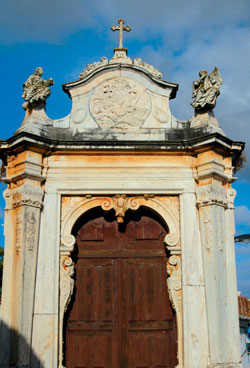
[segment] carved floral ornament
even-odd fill
[[[87,64],[86,68],[80,73],[79,78],[79,79],[83,79],[98,69],[105,66],[113,64],[128,64],[133,65],[142,70],[150,74],[154,77],[158,79],[162,79],[162,73],[152,65],[144,61],[140,58],[137,58],[132,61],[131,58],[127,57],[125,52],[123,50],[119,51],[119,49],[117,49],[114,56],[112,57],[110,61],[105,57],[102,57],[100,61],[95,61],[95,62],[91,64]]]
[[[74,264],[70,255],[74,248],[75,238],[71,233],[74,225],[78,218],[84,213],[91,209],[100,206],[105,212],[113,209],[118,223],[122,223],[127,210],[136,210],[143,206],[151,209],[159,215],[168,226],[169,231],[164,240],[167,248],[170,254],[167,267],[167,272],[169,276],[167,282],[169,291],[170,299],[177,315],[178,343],[178,359],[179,363],[178,367],[183,367],[183,343],[182,320],[182,294],[181,271],[180,225],[179,216],[179,198],[176,196],[160,197],[150,194],[146,194],[143,196],[129,196],[123,194],[110,197],[93,197],[90,195],[84,196],[62,197],[61,228],[61,237],[62,245],[60,249],[60,310],[59,333],[60,344],[59,345],[59,367],[63,368],[63,330],[64,316],[72,296],[74,288],[74,281],[73,277],[74,271]]]

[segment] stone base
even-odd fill
[[[209,364],[207,368],[242,368],[242,367],[241,363],[217,363],[213,364]]]

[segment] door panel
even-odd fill
[[[173,313],[169,303],[169,299],[166,286],[166,281],[167,277],[166,270],[166,258],[155,258],[151,259],[145,258],[140,258],[136,259],[124,259],[122,263],[122,319],[124,354],[124,359],[129,356],[129,362],[128,367],[171,367],[170,356],[177,353],[175,347],[176,335],[171,332],[175,327],[173,319]]]
[[[76,236],[77,242],[77,255],[75,267],[76,278],[75,291],[72,301],[66,326],[66,368],[152,368],[173,368],[177,363],[177,342],[175,317],[169,301],[166,266],[167,260],[163,241],[167,232],[163,225],[153,215],[143,211],[138,211],[126,219],[125,225],[119,226],[113,217],[105,218],[104,214],[99,212],[97,216],[93,214],[79,223]]]
[[[112,349],[110,349],[113,340],[111,331],[85,331],[69,330],[68,335],[68,341],[70,344],[70,354],[68,358],[66,368],[100,368],[119,367],[111,363],[113,360],[112,353]]]

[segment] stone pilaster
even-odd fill
[[[31,360],[31,367],[37,368],[37,358],[41,362],[44,367],[58,367],[58,350],[59,346],[58,341],[58,326],[59,322],[58,318],[59,308],[59,257],[60,235],[60,195],[55,193],[49,193],[45,188],[44,202],[44,207],[41,213],[39,242],[38,259],[36,277],[36,284],[32,341],[33,358]]]
[[[232,231],[228,234],[228,227],[232,226],[231,220],[226,220],[225,212],[228,207],[227,190],[218,183],[213,183],[208,185],[204,185],[197,188],[197,204],[199,211],[201,235],[202,252],[206,299],[208,331],[209,354],[208,365],[209,368],[222,367],[228,368],[241,367],[237,361],[231,361],[232,357],[229,352],[231,344],[234,344],[238,336],[229,338],[232,320],[237,319],[237,313],[234,317],[229,312],[231,308],[230,304],[231,300],[230,294],[237,295],[234,286],[232,290],[228,278],[231,271],[227,255],[227,245],[226,238],[232,236]],[[234,278],[234,285],[236,281],[234,274],[230,279]],[[233,238],[229,241],[233,242]]]
[[[15,242],[16,250],[19,266],[19,272],[17,275],[16,284],[18,285],[17,296],[15,319],[15,324],[22,337],[18,342],[18,364],[23,365],[28,365],[30,357],[31,336],[34,304],[34,299],[35,283],[37,260],[40,219],[40,212],[42,207],[43,191],[40,187],[25,184],[13,190],[13,204],[16,214],[16,237]],[[22,289],[22,293],[18,292]]]
[[[202,256],[199,228],[199,220],[197,214],[195,193],[190,192],[188,193],[183,193],[180,197],[181,229],[182,261],[182,279],[183,301],[183,329],[184,351],[184,358],[183,367],[188,368],[204,368],[207,366],[208,354],[207,320],[206,311],[206,305],[204,279],[203,273]]]
[[[5,190],[4,194],[6,202],[5,215],[5,248],[3,290],[2,307],[1,311],[2,325],[0,336],[1,342],[0,357],[0,367],[16,366],[25,367],[30,367],[32,332],[37,261],[40,220],[40,215],[43,204],[44,191],[41,187],[41,181],[45,178],[41,175],[42,165],[42,155],[31,151],[27,151],[16,155],[9,160],[7,170],[7,178],[4,179],[8,184],[8,189]]]

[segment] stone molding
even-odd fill
[[[216,363],[214,364],[210,364],[206,367],[209,368],[242,368],[242,367],[241,363]]]
[[[148,194],[135,196],[128,196],[124,194],[119,195],[100,197],[88,195],[86,196],[66,196],[62,197],[61,215],[61,240],[62,244],[60,248],[60,295],[59,328],[59,367],[64,368],[62,364],[63,360],[63,334],[64,316],[71,299],[74,288],[74,281],[72,277],[74,273],[74,264],[70,255],[74,248],[75,242],[75,237],[71,233],[74,225],[79,217],[91,209],[97,207],[101,207],[104,211],[115,210],[115,214],[118,223],[122,223],[127,210],[137,210],[141,205],[151,209],[161,217],[168,227],[169,231],[164,240],[165,245],[170,254],[168,261],[167,268],[168,277],[167,282],[171,304],[176,311],[177,319],[178,343],[178,368],[183,368],[183,352],[182,301],[181,253],[180,240],[180,215],[179,200],[178,196],[157,196]]]
[[[207,185],[201,186],[196,189],[197,201],[198,208],[206,206],[216,205],[224,207],[227,207],[228,203],[227,194],[227,192],[225,188],[216,184],[211,184]]]

